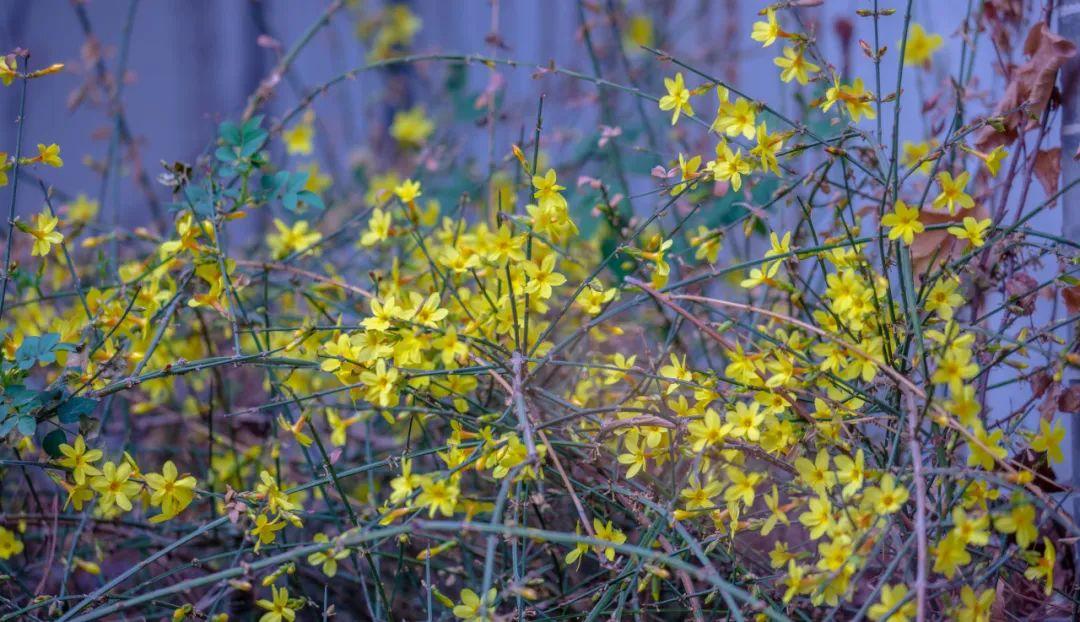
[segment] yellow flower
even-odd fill
[[[728,467],[726,471],[730,482],[729,487],[725,490],[724,495],[725,500],[729,505],[740,501],[745,507],[749,508],[753,505],[755,497],[755,486],[764,476],[759,473],[753,473],[747,474],[735,467]]]
[[[395,297],[391,295],[387,297],[381,302],[376,299],[372,299],[370,304],[371,308],[372,316],[364,319],[361,323],[366,330],[373,331],[385,331],[391,327],[391,322],[400,318],[402,310],[396,303]]]
[[[685,86],[683,76],[680,72],[675,75],[674,79],[664,78],[665,87],[668,94],[660,98],[659,103],[659,107],[661,111],[673,110],[672,125],[676,124],[680,115],[684,113],[688,116],[693,116],[693,110],[689,102],[691,93]]]
[[[954,277],[945,277],[935,283],[926,299],[925,308],[927,312],[937,312],[942,319],[948,321],[953,319],[954,310],[965,302],[964,298],[957,290],[959,286],[959,280]]]
[[[669,193],[674,196],[681,193],[689,186],[691,189],[697,186],[696,180],[699,175],[699,169],[701,161],[701,156],[697,155],[687,160],[683,153],[678,153],[678,168],[680,172],[680,177],[681,183],[674,184]]]
[[[989,517],[983,514],[971,518],[962,508],[958,507],[953,510],[952,516],[954,525],[951,533],[967,545],[984,546],[989,542]]]
[[[846,566],[851,560],[853,549],[851,541],[849,537],[842,535],[829,542],[820,542],[818,548],[820,558],[817,567],[830,572],[838,571]]]
[[[880,601],[876,604],[870,607],[867,613],[869,618],[876,621],[885,618],[886,614],[892,613],[886,618],[888,622],[907,622],[916,615],[916,604],[913,600],[907,599],[908,589],[904,584],[882,586]]]
[[[782,57],[778,57],[774,59],[774,64],[782,69],[781,76],[781,80],[786,83],[793,79],[797,80],[800,85],[807,85],[810,74],[818,72],[820,67],[804,58],[805,46],[800,46],[796,48],[788,47],[784,47]]]
[[[17,71],[18,65],[17,60],[13,54],[9,56],[0,56],[0,79],[4,86],[9,86],[18,75]]]
[[[348,428],[360,420],[358,415],[347,419],[343,419],[332,409],[327,409],[326,414],[328,423],[331,429],[331,435],[330,439],[332,444],[337,447],[343,447],[346,443],[346,437]]]
[[[760,439],[760,431],[759,427],[764,419],[764,413],[759,412],[760,405],[756,402],[746,403],[740,401],[735,403],[734,410],[727,411],[726,420],[728,431],[732,437],[737,438],[745,437],[748,441],[755,442]]]
[[[535,175],[531,179],[535,190],[533,197],[538,199],[540,203],[545,204],[554,202],[566,204],[559,191],[565,190],[565,188],[557,183],[557,175],[556,171],[549,168],[543,176]]]
[[[784,509],[779,506],[779,494],[776,485],[774,484],[770,493],[764,494],[764,499],[767,507],[770,511],[769,517],[764,521],[760,532],[762,536],[766,536],[774,529],[778,522],[786,526],[791,524]],[[773,567],[778,567],[785,562],[777,564],[774,557]]]
[[[721,424],[720,417],[711,407],[705,413],[702,420],[691,422],[687,428],[691,438],[693,451],[699,452],[706,448],[719,447],[731,428],[731,424]]]
[[[964,191],[971,175],[965,171],[955,178],[948,172],[939,172],[937,178],[942,192],[934,198],[933,204],[937,209],[946,206],[950,215],[955,214],[957,205],[962,209],[967,209],[974,206],[974,200]]]
[[[902,42],[896,47],[904,49],[904,65],[929,65],[932,56],[943,44],[943,39],[941,35],[927,33],[919,23],[911,23],[905,48]]]
[[[87,476],[101,475],[101,471],[92,465],[104,455],[100,449],[87,450],[83,436],[78,435],[75,440],[74,445],[61,444],[59,448],[64,457],[57,460],[57,464],[71,469],[74,482],[81,486],[86,482]]]
[[[1015,534],[1016,541],[1020,548],[1025,549],[1033,542],[1038,535],[1038,529],[1035,523],[1036,512],[1033,505],[1026,503],[1020,503],[1012,506],[1008,513],[1000,515],[994,518],[994,527],[998,532],[1006,534]]]
[[[909,141],[904,141],[902,148],[901,164],[910,167],[919,162],[918,171],[925,175],[929,175],[933,168],[935,158],[924,159],[930,155],[932,150],[937,148],[938,144],[938,140],[915,142]]]
[[[24,548],[23,542],[16,537],[15,533],[3,527],[0,527],[0,559],[6,560],[21,553]]]
[[[852,119],[856,123],[864,116],[869,119],[876,119],[876,112],[871,103],[874,99],[873,94],[866,90],[862,78],[856,78],[851,85],[844,85],[834,76],[834,83],[826,92],[825,97],[821,105],[822,110],[826,112],[837,103],[842,102]]]
[[[972,356],[969,349],[953,347],[949,349],[941,359],[932,377],[932,381],[936,383],[947,383],[953,392],[958,392],[965,381],[974,377],[979,371],[978,365],[971,360]]]
[[[422,195],[420,182],[408,179],[395,187],[393,191],[395,195],[404,203],[410,203]]]
[[[192,502],[197,481],[192,475],[186,475],[181,478],[175,465],[171,460],[164,462],[161,474],[152,473],[145,475],[145,481],[152,491],[151,498],[152,505],[161,507],[162,511],[160,515],[151,518],[151,522],[158,522],[169,519],[177,515]]]
[[[992,221],[988,218],[978,221],[970,216],[963,218],[963,227],[954,226],[948,227],[947,231],[959,239],[968,241],[970,245],[976,248],[982,247],[985,242],[983,236],[987,228],[991,227]]]
[[[836,474],[829,470],[830,462],[830,457],[826,449],[821,448],[818,452],[813,463],[805,457],[796,458],[794,466],[799,475],[799,479],[819,495],[824,496],[836,482]]]
[[[969,585],[963,585],[960,595],[962,606],[956,613],[956,622],[989,622],[991,608],[996,596],[996,590],[992,587],[984,590],[977,595]]]
[[[723,488],[721,483],[710,479],[703,487],[695,476],[689,481],[689,486],[680,492],[680,496],[685,502],[684,508],[689,511],[714,509],[715,505],[712,499],[721,493]]]
[[[521,262],[525,260],[525,235],[514,235],[507,223],[502,223],[496,233],[488,240],[486,257],[488,261],[500,266],[508,262]]]
[[[969,443],[969,453],[967,464],[973,467],[979,467],[985,470],[993,470],[996,460],[1004,459],[1007,454],[1006,448],[1000,445],[1004,434],[1002,430],[998,429],[989,434],[980,421],[976,420],[973,426],[973,435],[977,442]]]
[[[596,539],[618,545],[625,543],[627,538],[625,534],[614,526],[613,522],[609,520],[606,524],[602,522],[597,518],[593,518],[593,526]],[[608,561],[613,561],[615,557],[615,548],[608,546],[601,551]]]
[[[529,279],[525,288],[525,293],[536,294],[542,301],[550,298],[552,294],[552,288],[566,283],[566,277],[555,271],[555,263],[556,257],[555,253],[550,253],[538,264],[534,261],[528,261],[522,266]]]
[[[395,406],[398,401],[399,397],[395,390],[399,374],[396,368],[387,366],[386,359],[379,358],[376,363],[374,371],[367,371],[360,375],[360,381],[366,386],[365,399],[372,403],[384,408]]]
[[[865,460],[863,448],[857,450],[855,458],[853,459],[845,455],[841,455],[834,458],[834,462],[837,468],[836,474],[839,482],[845,485],[842,491],[844,498],[849,498],[857,492],[861,487],[863,483],[865,475],[864,462]]]
[[[707,168],[717,180],[729,182],[733,190],[738,192],[741,188],[742,176],[748,174],[752,171],[750,162],[743,159],[741,149],[733,151],[723,139],[716,146],[716,159],[708,163]]]
[[[35,224],[31,226],[24,225],[20,227],[35,238],[31,255],[44,257],[48,255],[53,244],[60,244],[65,238],[60,232],[55,230],[59,222],[58,218],[42,210],[35,217]]]
[[[322,240],[321,232],[309,230],[309,223],[304,220],[299,220],[290,227],[281,220],[275,218],[273,223],[277,233],[271,233],[267,235],[267,243],[270,248],[275,259],[281,259],[291,254],[307,250]]]
[[[631,49],[627,51],[637,51],[642,46],[652,46],[654,42],[653,21],[647,14],[637,13],[630,17],[624,36],[623,46]]]
[[[319,551],[308,556],[307,560],[310,565],[321,565],[323,573],[328,577],[335,577],[337,568],[337,562],[343,559],[349,555],[348,550],[340,547],[336,544],[324,551]],[[319,533],[314,536],[314,542],[319,543],[328,543],[329,539],[325,534]]]
[[[1033,450],[1046,453],[1049,459],[1053,463],[1061,463],[1064,459],[1063,453],[1060,446],[1065,434],[1065,429],[1057,422],[1052,429],[1048,421],[1040,418],[1039,423],[1040,430],[1038,435],[1032,440],[1031,447]]]
[[[988,171],[993,176],[997,177],[1002,162],[1009,153],[1003,146],[998,146],[988,153],[981,152],[961,143],[960,147],[962,150],[975,156],[982,160]]]
[[[933,549],[934,564],[933,571],[942,574],[949,579],[953,577],[959,567],[970,563],[971,559],[970,553],[966,549],[966,543],[953,532],[949,532]]]
[[[833,510],[832,505],[828,498],[824,496],[808,500],[808,510],[799,516],[799,522],[809,529],[811,539],[817,539],[834,526]]]
[[[63,166],[63,161],[60,157],[60,146],[54,143],[47,146],[39,143],[37,147],[39,154],[36,159],[46,165],[58,168]]]
[[[282,137],[288,154],[303,155],[309,155],[313,152],[314,120],[314,112],[309,108],[302,118],[301,122],[289,129],[282,131]]]
[[[794,559],[788,559],[788,576],[783,580],[787,588],[783,596],[783,602],[788,603],[798,594],[803,591],[806,583],[805,574],[803,567],[797,564]]]
[[[900,510],[909,497],[908,490],[901,486],[897,488],[893,474],[886,473],[882,478],[879,486],[867,489],[864,498],[874,511],[880,514],[890,514]]]
[[[482,599],[474,590],[466,588],[460,592],[460,604],[454,606],[452,612],[455,617],[466,622],[487,622],[494,619],[495,613],[494,603],[497,593],[496,588],[490,588]]]
[[[756,21],[752,26],[751,38],[761,43],[763,47],[768,47],[773,44],[778,37],[784,37],[788,35],[779,27],[776,17],[775,10],[771,8],[766,8],[766,21]]]
[[[782,263],[779,260],[766,264],[765,270],[754,268],[750,270],[748,278],[744,279],[740,282],[740,286],[747,289],[753,288],[763,284],[772,285],[776,285],[774,279]]]
[[[1044,594],[1049,597],[1052,594],[1054,585],[1053,573],[1056,561],[1056,550],[1054,545],[1049,538],[1044,537],[1043,542],[1044,550],[1041,556],[1037,556],[1028,568],[1025,570],[1024,575],[1027,579],[1032,580],[1042,579],[1045,583]]]
[[[367,231],[364,232],[359,242],[362,247],[371,247],[390,238],[390,231],[392,223],[392,216],[389,212],[385,212],[379,208],[374,208],[370,217]]]
[[[303,189],[312,192],[319,195],[332,185],[333,181],[330,175],[322,173],[318,163],[313,161],[305,168],[308,177]]]
[[[259,514],[255,520],[255,525],[249,533],[257,539],[254,549],[257,553],[261,545],[266,544],[270,544],[276,540],[276,533],[285,527],[285,523],[278,518],[271,520],[268,519],[266,514]]]
[[[625,476],[630,479],[647,466],[647,446],[636,429],[631,429],[623,438],[624,446],[627,451],[617,456],[618,463],[629,466]]]
[[[919,219],[919,210],[915,208],[909,208],[903,200],[897,200],[894,206],[894,212],[884,215],[881,220],[881,224],[890,228],[888,236],[891,241],[901,237],[905,244],[911,245],[915,235],[924,231],[925,227]]]
[[[433,517],[437,511],[448,517],[453,516],[460,492],[459,487],[454,483],[446,479],[440,480],[428,480],[421,483],[421,492],[417,498],[417,504],[421,506],[427,506],[429,513],[429,517]]]
[[[390,503],[399,503],[409,498],[415,489],[425,482],[424,476],[412,474],[412,459],[404,459],[402,462],[402,474],[391,480],[391,484],[392,492],[390,498]]]
[[[95,218],[99,211],[99,202],[88,198],[85,194],[79,193],[74,201],[67,205],[67,218],[74,222],[81,223],[89,222]]]
[[[267,505],[267,509],[271,512],[291,512],[299,507],[297,504],[290,500],[288,495],[283,491],[274,476],[267,470],[260,471],[260,483],[256,485],[256,491],[259,498],[266,501]]]
[[[293,622],[296,617],[296,612],[289,602],[289,594],[287,589],[283,587],[271,586],[272,592],[272,601],[261,599],[255,603],[261,608],[268,611],[260,617],[259,622]]]
[[[721,105],[717,118],[713,125],[718,130],[732,137],[740,135],[747,139],[754,138],[756,130],[756,106],[742,97],[733,104],[725,104]]]
[[[102,468],[102,474],[91,479],[90,486],[100,495],[99,506],[105,512],[115,506],[125,511],[132,511],[131,498],[138,494],[140,488],[139,484],[129,479],[132,473],[132,468],[127,462],[123,462],[118,466],[111,461],[105,463]]]
[[[1009,153],[1003,147],[999,145],[992,150],[989,154],[985,154],[983,158],[985,165],[992,176],[997,176],[1002,162]]]
[[[419,146],[424,143],[434,130],[434,123],[427,117],[423,107],[418,105],[406,111],[395,112],[390,128],[390,135],[401,144],[409,146]]]
[[[564,558],[564,562],[567,566],[575,563],[580,564],[581,557],[589,550],[589,546],[581,542],[575,543],[575,548],[568,553]],[[575,528],[575,534],[580,535],[581,533],[581,525],[579,521]]]
[[[758,124],[756,131],[756,145],[750,149],[750,154],[758,159],[759,166],[764,171],[769,171],[778,176],[782,175],[778,163],[778,152],[783,145],[784,137],[782,133],[768,134],[766,123],[764,121]]]

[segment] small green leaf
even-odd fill
[[[59,448],[63,444],[67,442],[66,433],[61,429],[56,429],[46,435],[42,441],[42,447],[51,458],[58,458],[62,455]]]
[[[32,436],[36,430],[37,424],[35,417],[28,415],[22,415],[18,417],[17,428],[20,433],[25,436]]]
[[[75,423],[82,417],[91,415],[97,404],[97,400],[76,396],[72,396],[60,404],[57,410],[57,414],[58,420],[62,423]]]
[[[26,336],[16,352],[16,363],[21,370],[28,370],[38,363],[50,363],[56,360],[55,352],[58,348],[60,337],[58,333],[48,333],[41,336]]]

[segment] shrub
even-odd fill
[[[0,542],[4,619],[210,618],[486,619],[989,619],[992,608],[1003,616],[1063,615],[1074,608],[1073,543],[1080,533],[1064,502],[1070,488],[1054,471],[1063,460],[1064,414],[1080,411],[1080,393],[1063,380],[1077,368],[1077,243],[1034,226],[1077,180],[1058,181],[1061,150],[1047,147],[1060,105],[1076,95],[1056,90],[1057,71],[1076,49],[1039,18],[1005,10],[1011,3],[983,2],[956,26],[965,42],[954,74],[941,57],[942,38],[914,22],[912,8],[856,11],[838,22],[837,35],[849,50],[854,20],[876,37],[860,44],[856,69],[840,70],[822,54],[813,1],[764,8],[749,37],[775,57],[776,73],[795,102],[764,103],[687,55],[653,50],[649,13],[579,3],[587,74],[552,64],[532,67],[544,88],[577,83],[602,122],[582,135],[559,135],[566,99],[539,98],[535,117],[506,120],[504,75],[524,67],[499,55],[408,54],[420,21],[404,4],[374,12],[333,2],[280,61],[235,119],[220,123],[213,147],[194,164],[170,164],[145,201],[170,193],[169,212],[152,225],[108,227],[96,201],[30,182],[47,167],[65,167],[59,146],[21,131],[38,106],[33,87],[64,68],[30,71],[30,53],[19,49],[0,64],[7,96],[24,102],[12,156],[3,155],[11,211],[0,300],[4,501]],[[349,174],[330,178],[314,154],[325,135],[313,106],[358,73],[422,66],[455,110],[440,113],[437,100],[400,108],[378,127],[388,157],[328,164]],[[288,98],[279,91],[303,48],[334,19],[356,19],[370,62]],[[983,29],[1004,64],[1002,99],[978,102],[975,66]],[[120,175],[123,107],[106,110],[116,127],[103,176]],[[488,167],[455,156],[454,141],[488,140]],[[16,193],[41,190],[41,212],[16,214]],[[498,122],[530,127],[513,145],[494,139]],[[901,111],[922,106],[927,134],[908,126]],[[903,33],[894,47],[876,34],[887,26]],[[1025,60],[1009,43],[1023,31]]]

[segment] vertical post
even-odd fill
[[[1061,71],[1062,119],[1060,132],[1061,152],[1061,182],[1063,188],[1080,178],[1080,163],[1074,157],[1080,147],[1080,53],[1066,62]],[[1080,188],[1071,188],[1061,196],[1062,237],[1071,240],[1080,240],[1080,212],[1074,207],[1080,203]],[[1058,11],[1058,26],[1059,34],[1080,46],[1080,0],[1061,0]],[[1070,437],[1071,454],[1068,461],[1071,476],[1070,480],[1074,489],[1080,487],[1080,426],[1071,416],[1066,422],[1066,430]],[[1080,383],[1080,373],[1066,367],[1064,382],[1068,384]],[[1080,518],[1080,497],[1074,499],[1072,510],[1074,517]],[[1077,335],[1077,326],[1071,325],[1067,343],[1071,343]]]

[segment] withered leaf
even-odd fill
[[[1005,117],[1005,132],[1000,132],[989,126],[984,127],[976,136],[976,145],[981,150],[987,151],[996,147],[1010,144],[1017,138],[1025,119],[1024,113],[1016,110],[1027,104],[1027,116],[1038,118],[1047,104],[1055,83],[1058,71],[1065,62],[1076,53],[1076,44],[1052,32],[1045,23],[1040,22],[1029,31],[1024,48],[1028,61],[1012,70],[1003,98],[997,104],[993,116]],[[1029,129],[1035,122],[1028,120],[1028,127],[1022,129]]]
[[[1034,174],[1039,181],[1047,195],[1054,195],[1058,191],[1061,167],[1061,151],[1060,147],[1047,150],[1040,150],[1036,155],[1034,166]]]

